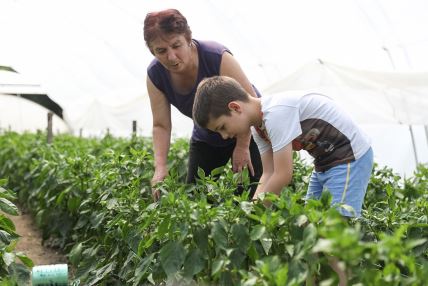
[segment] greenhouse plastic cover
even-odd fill
[[[26,82],[36,84],[63,108],[66,124],[54,123],[54,130],[67,130],[67,123],[75,134],[102,135],[108,132],[129,137],[133,120],[137,121],[139,135],[150,136],[152,123],[150,107],[145,84],[147,66],[152,58],[143,40],[143,21],[148,12],[169,8],[178,8],[187,18],[195,39],[215,40],[226,45],[232,51],[251,81],[263,94],[294,89],[311,89],[325,92],[339,101],[365,129],[372,137],[377,161],[390,165],[402,173],[409,173],[414,169],[416,157],[419,162],[428,162],[427,140],[424,130],[428,117],[427,89],[428,79],[428,2],[421,0],[340,0],[264,1],[188,0],[178,1],[148,0],[144,1],[130,0],[55,0],[0,0],[0,66],[12,66]],[[34,110],[34,104],[15,104],[13,109],[21,120],[11,119],[11,112],[1,111],[12,104],[10,96],[0,96],[0,129],[19,123],[22,129],[46,128],[33,119],[29,109]],[[173,109],[173,135],[178,136],[190,136],[192,121]],[[0,75],[0,86],[8,82],[2,71]],[[410,138],[409,125],[414,125],[414,141]],[[413,151],[413,141],[416,145],[417,155]]]

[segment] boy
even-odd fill
[[[287,92],[259,98],[251,97],[234,79],[223,76],[216,76],[204,80],[198,85],[193,108],[193,120],[200,126],[219,133],[224,138],[233,138],[247,132],[251,128],[262,158],[263,173],[253,198],[256,199],[262,192],[271,192],[279,195],[282,189],[291,182],[293,170],[293,160],[292,151],[306,150],[314,159],[315,168],[310,179],[307,198],[319,198],[324,188],[328,189],[332,195],[332,204],[346,204],[353,208],[353,212],[340,207],[342,215],[359,217],[361,213],[361,208],[373,165],[373,154],[368,137],[358,127],[346,113],[329,98],[323,95],[315,93],[307,93],[299,91]]]

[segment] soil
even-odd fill
[[[21,251],[29,257],[33,262],[35,266],[39,265],[60,264],[66,264],[67,260],[66,256],[59,252],[59,250],[53,249],[47,246],[42,245],[42,236],[40,231],[38,230],[33,218],[29,213],[22,212],[22,214],[18,216],[7,216],[14,222],[16,229],[16,233],[21,236],[18,241],[16,251]]]

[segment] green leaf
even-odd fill
[[[223,226],[220,222],[214,222],[213,225],[213,227],[211,231],[211,235],[216,244],[217,247],[221,249],[226,249],[227,247],[228,242],[227,235],[226,231]]]
[[[300,215],[297,219],[295,223],[296,226],[300,227],[304,225],[308,221],[308,217],[305,215]]]
[[[12,220],[5,216],[1,215],[0,216],[0,228],[6,230],[8,232],[14,232],[16,229],[14,223],[13,224]]]
[[[34,266],[34,263],[33,262],[28,256],[21,252],[17,252],[19,253],[16,253],[16,255],[21,261],[24,265],[30,268]]]
[[[3,260],[6,266],[9,267],[15,260],[15,255],[14,253],[6,252],[1,256],[3,256]]]
[[[427,239],[426,238],[423,238],[419,239],[414,239],[407,241],[406,246],[409,248],[414,248],[418,246],[423,245],[426,241],[427,243]]]
[[[184,270],[185,276],[190,278],[197,274],[205,268],[205,261],[203,258],[202,252],[198,249],[197,248],[191,250],[184,264]]]
[[[266,255],[269,255],[269,252],[271,248],[272,244],[272,239],[267,237],[263,237],[260,241],[264,250]]]
[[[331,252],[333,249],[333,241],[329,239],[318,239],[317,243],[316,244],[313,248],[312,251],[313,253],[322,252]]]
[[[220,276],[219,283],[219,285],[233,285],[234,283],[233,284],[231,273],[228,271],[223,271]]]
[[[12,192],[5,189],[1,187],[0,188],[0,197],[1,197],[5,198],[9,200],[13,200],[17,198],[16,197]]]
[[[198,227],[194,232],[193,235],[195,243],[205,256],[208,252],[208,237],[209,233],[207,229]]]
[[[90,256],[88,257],[80,263],[75,273],[75,276],[78,277],[83,277],[89,274],[96,266],[98,262],[95,258],[94,256]]]
[[[139,244],[138,242],[137,255],[138,257],[142,257],[143,254],[145,249],[144,247],[145,243],[144,239],[140,239]],[[134,250],[133,253],[135,254]]]
[[[319,200],[325,208],[329,208],[331,204],[332,198],[332,196],[330,192],[328,191],[323,191]]]
[[[160,251],[160,261],[163,269],[167,276],[169,276],[181,270],[181,268],[185,260],[186,253],[185,249],[181,243],[172,241],[165,245]]]
[[[251,277],[242,284],[244,286],[253,286],[257,284],[257,277]]]
[[[79,243],[75,245],[74,246],[70,252],[70,253],[68,257],[73,266],[77,266],[81,259],[82,255],[83,244],[81,243]]]
[[[112,272],[115,267],[116,263],[115,262],[111,262],[96,270],[94,275],[90,278],[92,278],[88,284],[89,286],[101,284],[101,283],[98,282],[102,280],[111,272]]]
[[[144,245],[144,249],[146,249],[150,247],[151,247],[151,246],[155,240],[156,238],[157,237],[153,236],[151,237],[150,238],[150,239],[146,241]]]
[[[157,229],[157,233],[158,237],[164,237],[165,235],[169,230],[170,222],[171,220],[168,218],[164,218],[160,224],[159,225]]]
[[[235,242],[235,243],[238,247],[240,249],[244,252],[248,249],[250,241],[250,237],[248,229],[244,225],[240,224],[234,224],[231,229],[232,236]]]
[[[231,263],[238,269],[242,268],[241,267],[242,262],[245,260],[246,256],[243,252],[236,248],[228,252],[228,258],[229,258]]]
[[[197,173],[199,178],[201,179],[205,179],[205,173],[203,169],[199,167]]]
[[[214,260],[213,265],[212,263],[211,275],[214,275],[220,271],[225,263],[225,260],[222,258],[216,258],[218,259]]]
[[[354,215],[355,215],[355,211],[353,207],[349,205],[343,204],[341,204],[340,207],[341,208],[350,213]]]
[[[69,198],[67,203],[68,209],[71,213],[75,212],[79,208],[81,200],[81,198],[77,197],[73,197]]]
[[[14,265],[14,269],[15,275],[17,280],[16,281],[17,285],[28,285],[31,278],[31,271],[25,265],[21,264],[16,264]]]
[[[311,223],[304,229],[303,236],[304,244],[305,248],[310,248],[315,244],[317,237],[317,230],[315,226]]]
[[[143,276],[147,273],[155,255],[155,253],[151,253],[150,255],[143,258],[135,269],[134,275],[136,279],[134,285],[140,285],[139,282]],[[150,279],[150,276],[147,278]],[[151,284],[156,284],[154,283],[153,283]]]
[[[244,201],[242,202],[240,202],[240,206],[243,211],[248,215],[250,215],[253,210],[253,208],[254,204],[252,202]]]
[[[110,210],[115,208],[119,205],[117,199],[115,198],[111,198],[113,199],[109,199],[107,203],[106,208]]]
[[[56,200],[56,205],[61,205],[62,201],[63,201],[65,196],[67,192],[66,191],[62,191],[58,196]]]
[[[216,176],[220,175],[224,173],[224,166],[220,166],[222,167],[218,167],[212,170],[211,173],[212,176]]]
[[[285,265],[275,272],[275,285],[281,286],[285,286],[287,285],[288,273],[288,265]]]
[[[254,262],[255,261],[259,259],[259,255],[255,246],[252,242],[247,252],[248,257]]]
[[[0,198],[0,210],[1,210],[6,213],[12,215],[19,215],[19,213],[18,209],[13,203],[8,200],[4,198]]]
[[[11,239],[11,235],[7,232],[3,230],[0,230],[0,241],[7,245],[9,245],[9,242],[10,244],[12,237]]]
[[[93,214],[90,219],[91,220],[91,224],[94,229],[96,229],[102,222],[103,221],[106,214],[101,212],[97,214],[93,213]]]
[[[264,235],[266,231],[266,227],[262,225],[257,225],[251,230],[250,235],[250,239],[254,241],[259,239]]]

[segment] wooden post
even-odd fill
[[[411,137],[413,149],[414,155],[416,166],[417,167],[419,163],[418,157],[417,154],[415,139],[413,129],[411,123],[409,126],[409,129]]]
[[[79,137],[82,138],[83,130],[81,127],[79,130]]]
[[[132,122],[132,136],[135,137],[137,132],[137,122],[138,121],[134,120]]]
[[[426,138],[427,143],[428,145],[428,125],[426,125],[424,126]]]
[[[52,120],[53,114],[52,112],[48,112],[48,118],[47,116],[48,121],[47,132],[47,143],[50,144],[52,143],[53,137],[53,129]]]

